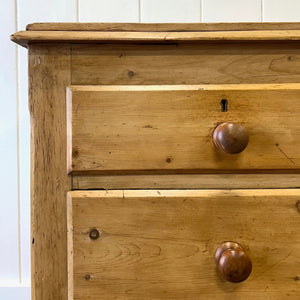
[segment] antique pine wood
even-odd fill
[[[65,97],[65,88],[70,82],[70,49],[68,45],[31,45],[29,52],[29,106],[31,118],[31,226],[32,248],[31,252],[32,292],[32,299],[67,299],[67,257],[66,199],[66,194],[71,188],[71,181],[66,172],[66,120]]]
[[[133,191],[122,190],[116,191],[74,191],[69,193],[68,206],[70,285],[74,299],[203,299],[284,299],[289,297],[296,300],[299,296],[300,240],[300,218],[297,203],[300,198],[300,190],[265,190],[157,190],[149,191],[145,190]],[[224,241],[238,241],[245,249],[252,261],[253,269],[249,278],[239,285],[226,282],[216,273],[214,258],[215,249]],[[90,239],[89,234],[93,228],[98,230],[101,235],[95,240]]]
[[[183,42],[204,42],[211,41],[215,42],[234,41],[275,41],[300,41],[300,30],[261,30],[259,31],[221,31],[199,32],[149,32],[146,34],[143,32],[129,31],[111,32],[107,31],[103,32],[92,31],[88,32],[84,31],[21,31],[12,35],[12,39],[19,44],[27,48],[29,42],[47,42],[52,41],[57,43],[64,42],[100,43],[115,42],[150,42],[154,43]]]
[[[14,34],[10,39],[29,48],[29,107],[31,115],[31,164],[32,300],[110,299],[267,299],[299,298],[300,239],[299,232],[300,193],[298,189],[300,184],[299,163],[299,145],[300,23],[168,24],[39,23],[27,25],[27,31]],[[238,284],[226,282],[218,275],[214,260],[215,251],[225,240],[240,243],[252,261],[253,269],[249,278]],[[256,126],[250,127],[249,146],[234,158],[224,158],[214,149],[211,134],[217,124],[224,121],[239,121],[247,129],[248,119]],[[212,132],[207,136],[206,145],[198,141],[198,151],[207,146],[203,158],[214,153],[213,160],[202,159],[205,165],[214,164],[213,168],[201,169],[192,162],[192,155],[169,156],[169,152],[178,151],[171,142],[180,138],[188,150],[190,145],[197,146],[197,121]],[[160,141],[150,155],[148,150],[139,153],[141,137],[154,145],[155,130],[146,124],[142,129],[140,115],[152,120],[155,115],[169,149],[163,149]],[[205,96],[202,101],[211,107],[200,106],[196,99],[200,93],[218,96],[216,108]],[[125,151],[121,156],[115,156],[116,161],[109,161],[109,153],[121,145]],[[219,102],[224,97],[229,100],[227,112],[221,112]],[[257,153],[248,147],[260,138],[262,147]],[[236,162],[249,151],[252,158],[240,165]],[[108,124],[106,142],[102,141],[104,121]],[[119,121],[126,117],[127,132]],[[117,136],[122,130],[127,134],[126,140]],[[213,116],[214,126],[204,123]],[[105,167],[93,166],[96,161]],[[89,157],[84,155],[83,149],[87,149]],[[237,118],[226,120],[225,115]],[[186,130],[192,124],[193,132]],[[199,157],[195,148],[192,154]],[[80,105],[74,105],[75,97]],[[157,159],[162,154],[162,163]]]
[[[246,170],[300,170],[300,122],[298,122],[300,113],[300,84],[281,84],[241,85],[189,86],[115,86],[111,87],[101,86],[77,86],[68,88],[67,98],[69,119],[67,126],[71,127],[71,141],[68,148],[69,153],[68,169],[73,174],[106,174],[110,171],[117,173],[139,173],[155,172],[168,173],[235,172]],[[213,131],[218,124],[226,121],[241,124],[249,134],[249,145],[242,153],[234,155],[223,154],[214,147],[212,139]],[[221,99],[228,99],[228,112],[222,112],[220,103]]]
[[[248,23],[243,23],[36,23],[27,25],[26,30],[45,31],[139,31],[143,32],[147,31],[151,32],[160,31],[178,31],[182,32],[189,31],[236,31],[241,30],[245,31],[254,30],[254,31],[261,30],[300,30],[300,26],[299,23],[278,23],[274,22],[264,23]]]
[[[299,43],[281,43],[271,42],[269,43],[225,43],[221,45],[210,43],[206,43],[202,45],[189,44],[143,45],[106,45],[96,46],[92,44],[86,45],[72,45],[72,85],[113,85],[117,84],[132,85],[166,85],[207,84],[262,83],[295,83],[300,82],[300,62]]]
[[[93,176],[72,176],[73,189],[77,190],[88,189],[103,189],[107,190],[112,189],[120,189],[125,187],[128,189],[167,189],[188,189],[204,188],[208,189],[217,188],[225,188],[229,189],[240,188],[295,188],[300,187],[300,174],[267,174],[197,174],[147,175],[115,175]]]

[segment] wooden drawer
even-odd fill
[[[185,85],[163,86],[70,86],[67,91],[68,113],[68,169],[73,175],[84,174],[127,173],[131,174],[148,173],[193,173],[277,171],[299,170],[300,164],[300,84],[245,84],[241,85]],[[215,148],[212,139],[214,129],[222,122],[232,122],[243,126],[249,136],[249,144],[243,152],[234,155],[224,154]],[[227,110],[222,111],[221,100],[227,100]]]
[[[278,294],[282,299],[291,296],[293,300],[299,296],[300,290],[299,280],[300,274],[300,218],[299,211],[300,191],[295,189],[283,190],[183,190],[97,191],[71,191],[68,197],[68,211],[69,295],[70,299],[221,299],[225,299],[226,295],[240,299],[279,299]],[[239,242],[244,248],[252,261],[253,268],[250,277],[241,283],[231,283],[223,280],[216,270],[214,259],[215,249],[226,240]],[[99,237],[94,233],[90,239],[90,232],[96,229],[99,233]]]
[[[267,42],[241,43],[232,42],[218,43],[209,42],[205,43],[196,43],[148,44],[102,44],[101,46],[92,44],[85,44],[72,45],[71,66],[72,84],[77,85],[142,85],[205,84],[286,83],[300,82],[300,56],[298,43],[289,41],[284,43],[272,40]]]

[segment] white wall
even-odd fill
[[[271,22],[300,21],[300,0],[295,0],[64,0],[0,0],[0,43],[0,97],[1,101],[0,120],[0,150],[1,164],[0,187],[1,191],[0,206],[0,300],[15,300],[30,299],[30,207],[29,192],[30,188],[29,137],[29,121],[27,91],[27,50],[15,45],[9,41],[9,34],[19,30],[24,30],[27,23],[38,22],[169,22]]]

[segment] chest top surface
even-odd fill
[[[65,42],[88,43],[124,42],[143,43],[147,42],[154,43],[193,42],[218,41],[285,41],[300,40],[300,23],[198,23],[178,24],[162,23],[158,24],[136,23],[34,23],[27,26],[26,31],[19,31],[11,36],[11,40],[27,48],[29,43],[46,42]]]

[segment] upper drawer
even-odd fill
[[[178,84],[224,84],[247,83],[287,83],[300,82],[300,61],[299,42],[255,42],[251,43],[243,42],[208,43],[203,43],[143,44],[92,44],[86,45],[80,44],[71,46],[71,82],[75,85],[104,85],[117,84],[121,85]]]
[[[211,85],[201,86],[197,85],[151,86],[72,86],[67,89],[68,133],[68,170],[74,174],[85,172],[96,174],[115,172],[125,173],[154,172],[166,173],[227,172],[274,170],[286,171],[300,169],[300,84],[246,84],[244,85]],[[238,154],[226,154],[216,149],[212,140],[214,130],[221,122],[230,122],[243,126],[249,137],[249,143],[245,150]],[[222,111],[221,99],[227,100],[227,111]]]

